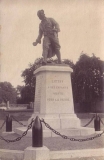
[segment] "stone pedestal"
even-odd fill
[[[75,128],[79,128],[80,126],[80,120],[79,120],[74,112],[73,99],[71,81],[71,75],[72,69],[68,66],[63,66],[59,65],[61,66],[42,66],[35,71],[34,74],[36,77],[36,83],[35,98],[34,109],[34,113],[31,118],[35,118],[37,115],[41,118],[45,118],[44,119],[49,125],[55,129],[62,129]],[[44,129],[48,129],[44,126],[43,127]],[[29,122],[27,123],[30,123],[30,119]]]
[[[48,148],[44,146],[45,147],[39,147],[37,148],[33,147],[29,147],[24,150],[24,160],[50,160],[50,156],[49,153],[50,153]]]

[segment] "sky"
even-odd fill
[[[21,76],[22,72],[29,66],[29,63],[34,63],[35,59],[42,56],[42,44],[39,44],[35,47],[31,44],[37,39],[39,26],[40,21],[37,16],[37,10],[43,9],[45,13],[46,17],[51,17],[55,19],[59,23],[61,32],[59,34],[59,39],[61,47],[61,55],[62,59],[70,59],[75,63],[78,59],[82,51],[92,57],[92,53],[93,53],[102,60],[104,60],[104,4],[104,0],[46,0],[0,0],[0,62],[1,66],[0,81],[4,82],[5,81],[9,82],[15,87],[18,85],[24,85],[23,80]]]

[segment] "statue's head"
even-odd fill
[[[37,12],[37,16],[38,16],[40,20],[43,20],[45,16],[44,11],[45,10],[40,10]]]

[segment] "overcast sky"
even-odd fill
[[[82,51],[87,54],[91,56],[92,53],[104,60],[104,0],[43,0],[0,0],[0,20],[1,25],[0,42],[0,49],[1,55],[0,59],[1,67],[1,81],[7,81],[11,83],[15,87],[18,85],[23,85],[23,78],[21,78],[21,74],[23,70],[27,67],[29,63],[33,63],[37,57],[41,57],[42,53],[42,45],[39,44],[38,46],[34,47],[32,44],[38,36],[38,30],[40,21],[37,16],[37,10],[44,9],[46,17],[51,17],[55,19],[59,23],[61,31],[59,34],[59,38],[61,47],[61,51],[62,59],[69,59],[76,63]]]

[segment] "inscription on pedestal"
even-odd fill
[[[70,101],[69,94],[68,95],[69,86],[67,85],[65,80],[63,79],[59,80],[61,79],[55,79],[53,80],[54,79],[50,80],[50,82],[47,86],[47,92],[50,94],[47,94],[47,101],[50,102],[66,102]]]

